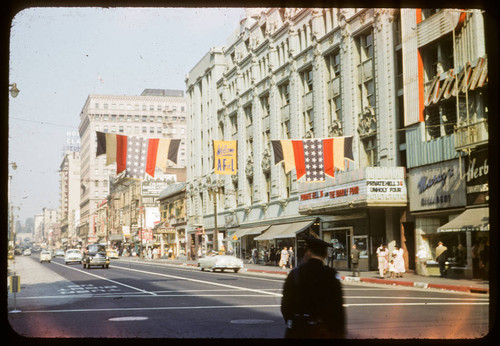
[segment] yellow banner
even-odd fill
[[[219,141],[213,140],[214,150],[214,163],[215,173],[225,175],[232,175],[237,174],[237,141]]]

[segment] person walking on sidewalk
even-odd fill
[[[356,276],[355,274],[357,271],[359,278],[360,276],[360,272],[358,267],[359,265],[360,251],[357,249],[355,243],[352,247],[351,254],[352,277]]]
[[[345,318],[341,285],[336,270],[323,264],[327,256],[327,247],[331,245],[320,239],[306,238],[304,253],[304,262],[290,272],[283,287],[283,296],[281,304],[281,312],[287,326],[284,338],[343,338],[345,334]]]
[[[394,265],[395,269],[396,277],[401,277],[402,279],[404,272],[405,274],[405,266],[404,259],[403,254],[404,256],[404,250],[397,245],[396,245],[394,250],[393,251]]]
[[[327,261],[327,266],[333,268],[335,249],[334,250],[333,246],[331,246],[327,248],[327,256],[328,254]]]
[[[440,277],[446,277],[447,275],[446,265],[447,253],[447,247],[443,245],[443,241],[439,241],[436,250],[435,255],[436,253],[436,261],[438,262],[440,271]]]
[[[427,261],[431,258],[429,254],[423,245],[420,245],[418,253],[417,251],[415,262],[416,260],[419,269],[419,273],[420,275],[427,276]]]
[[[290,248],[288,250],[288,265],[291,270],[295,265],[295,258],[293,249],[290,245]]]
[[[386,244],[381,244],[379,248],[377,248],[376,253],[377,253],[378,263],[379,274],[381,278],[384,278],[384,275],[388,265],[388,258],[389,252],[385,245]]]
[[[283,247],[283,250],[281,252],[281,257],[279,262],[279,266],[284,270],[287,264],[288,260],[289,253],[288,255],[287,247]]]

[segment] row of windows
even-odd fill
[[[166,111],[177,111],[177,105],[155,105],[141,105],[136,104],[133,106],[130,104],[112,104],[104,103],[102,105],[102,109],[106,109],[129,110],[135,110],[137,111],[141,109],[144,111],[148,109],[152,111],[156,110],[159,111],[165,110]],[[95,103],[95,109],[101,109],[101,103]],[[181,105],[180,109],[183,113],[185,111],[185,107]]]
[[[107,132],[116,133],[117,131],[120,133],[131,133],[140,134],[138,133],[147,134],[148,132],[151,134],[158,133],[156,134],[161,134],[164,132],[163,127],[149,127],[143,126],[141,130],[141,126],[134,126],[132,133],[132,126],[109,126],[105,125],[102,129],[103,132]],[[185,127],[177,128],[173,128],[169,128],[164,131],[168,134],[176,134],[185,135]],[[100,131],[100,125],[95,126],[96,131]]]
[[[158,122],[160,123],[164,121],[185,122],[186,118],[185,115],[167,116],[148,116],[142,115],[144,116],[136,115],[119,115],[111,114],[113,115],[105,114],[90,114],[90,117],[94,120],[99,121],[110,121],[114,122],[118,121],[125,122],[123,121],[132,122],[132,121],[139,122]]]

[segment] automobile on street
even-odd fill
[[[51,253],[50,252],[46,250],[42,250],[40,253],[40,263],[45,262],[46,262],[50,263],[52,259]]]
[[[86,251],[84,252],[82,260],[83,268],[87,268],[89,269],[93,266],[100,266],[103,268],[109,268],[110,260],[106,253],[106,246],[103,244],[89,244]]]
[[[107,256],[111,259],[116,259],[120,258],[118,256],[118,252],[116,250],[112,249],[108,249],[106,252]]]
[[[218,270],[223,271],[227,269],[233,270],[236,274],[240,269],[244,268],[244,264],[242,260],[234,256],[228,255],[223,255],[211,254],[204,257],[199,258],[197,262],[198,266],[202,271],[206,269],[213,271]]]
[[[30,256],[31,254],[31,250],[29,249],[25,249],[23,253],[24,256]]]
[[[56,249],[58,250],[55,250],[55,257],[64,257],[65,255],[65,254],[64,250],[60,249]]]
[[[76,263],[82,264],[82,255],[79,249],[68,249],[65,254],[64,258],[65,260],[65,264],[73,263],[77,262]]]

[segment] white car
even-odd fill
[[[82,255],[79,249],[70,249],[68,250],[67,250],[64,257],[65,259],[65,264],[67,264],[73,262],[78,262],[80,265],[82,262]]]
[[[221,272],[226,269],[230,269],[237,273],[240,269],[244,268],[244,264],[242,260],[234,256],[226,255],[217,255],[214,254],[204,257],[198,259],[197,263],[198,267],[202,270],[207,269],[214,271],[218,268]]]
[[[46,262],[50,263],[52,258],[52,257],[50,252],[46,250],[42,250],[40,253],[40,263],[45,262]]]

